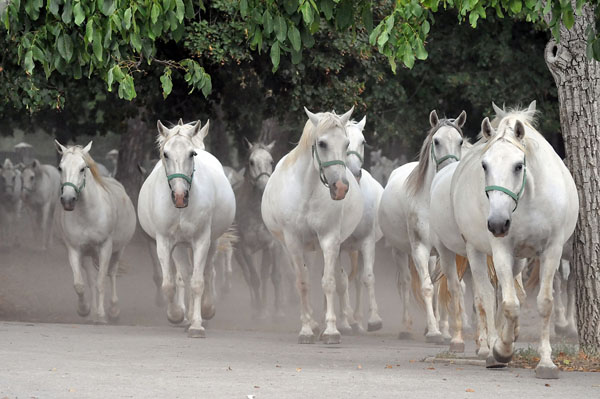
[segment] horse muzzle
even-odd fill
[[[64,210],[67,211],[72,211],[75,209],[75,205],[77,200],[75,197],[67,197],[61,196],[60,198],[61,206],[62,204]]]
[[[184,190],[186,191],[180,192],[171,191],[171,197],[174,204],[176,208],[185,208],[188,206],[189,198],[189,190]]]
[[[330,194],[332,199],[335,200],[343,200],[345,197],[349,189],[349,185],[347,180],[344,178],[330,185]]]
[[[510,218],[488,218],[488,229],[494,236],[498,238],[505,237],[508,233],[510,228],[511,222]]]

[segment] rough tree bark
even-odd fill
[[[121,135],[121,139],[119,149],[118,165],[116,179],[122,183],[135,206],[137,207],[137,200],[143,179],[137,167],[138,163],[143,165],[145,150],[146,136],[151,135],[154,130],[149,130],[146,121],[144,109],[140,109],[138,113],[135,117],[130,118],[126,120],[127,131]]]
[[[574,252],[572,268],[576,274],[576,289],[577,321],[580,345],[585,348],[600,350],[600,172],[598,168],[600,164],[600,106],[598,102],[600,98],[600,62],[588,60],[586,54],[586,29],[590,24],[594,25],[594,9],[585,5],[581,16],[575,16],[575,24],[569,31],[562,25],[560,35],[560,44],[551,39],[546,48],[545,55],[546,62],[556,82],[559,96],[561,128],[567,157],[567,163],[576,183],[580,200],[580,212],[574,238]],[[575,1],[571,2],[575,9]]]

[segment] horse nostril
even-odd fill
[[[505,228],[509,228],[510,227],[510,223],[511,223],[510,219],[507,219],[505,222],[504,226]]]
[[[348,186],[349,184],[348,180],[344,177],[344,178],[341,179],[341,181],[344,185]]]
[[[184,194],[184,198],[187,200],[189,197],[189,190],[186,190]]]
[[[487,225],[489,231],[493,232],[493,227],[490,221],[491,220],[488,220]]]

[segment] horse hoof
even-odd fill
[[[535,370],[536,374],[536,378],[543,379],[558,379],[559,377],[559,370],[557,366],[550,367],[538,365]]]
[[[451,352],[458,353],[464,353],[465,351],[465,346],[464,342],[458,342],[456,343],[450,343],[449,351]]]
[[[213,304],[213,306],[207,307],[202,307],[201,313],[202,317],[202,319],[209,320],[213,318],[215,316],[216,312],[216,308]]]
[[[312,331],[314,336],[320,336],[321,334],[321,330],[319,326],[320,325],[314,325],[316,326],[312,327]]]
[[[178,324],[182,323],[185,317],[184,311],[180,307],[176,306],[171,307],[170,305],[167,310],[167,317],[169,322],[173,324]]]
[[[508,363],[511,361],[513,354],[513,352],[512,352],[508,355],[504,355],[498,352],[495,345],[494,344],[493,353],[493,358],[498,361],[498,362],[507,364]]]
[[[446,337],[447,336],[442,336],[444,344],[446,345],[450,345],[451,343],[451,338],[450,336]]]
[[[488,356],[486,359],[486,368],[491,369],[496,369],[505,368],[507,367],[507,363],[500,362],[496,360],[493,356]]]
[[[367,331],[370,332],[378,331],[378,330],[382,329],[382,321],[378,321],[374,322],[368,322]]]
[[[444,344],[444,340],[441,334],[439,332],[438,334],[426,335],[425,338],[426,343],[440,344]]]
[[[489,356],[489,350],[487,349],[484,350],[480,348],[476,350],[476,354],[479,359],[484,360],[488,358]]]
[[[298,339],[298,343],[301,344],[314,344],[315,342],[315,335],[306,335],[300,334]]]
[[[322,336],[324,343],[328,345],[331,344],[340,344],[341,342],[341,337],[340,333],[328,334],[324,334]]]
[[[120,314],[120,308],[117,306],[111,306],[108,311],[108,316],[110,321],[114,323],[118,321]]]
[[[411,340],[412,338],[412,333],[410,332],[400,332],[398,336],[398,339],[401,340]]]
[[[94,320],[94,324],[97,325],[104,325],[108,324],[108,322],[106,316],[97,316]]]
[[[187,330],[187,334],[189,338],[205,338],[205,330],[202,326],[201,328],[190,328]]]
[[[89,304],[79,304],[77,308],[77,312],[80,317],[87,317],[90,313],[90,311],[91,309]]]
[[[349,336],[349,335],[353,335],[353,330],[351,327],[347,326],[341,326],[343,327],[338,327],[338,329],[341,334]]]

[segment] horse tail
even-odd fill
[[[525,303],[527,296],[525,291],[522,285],[521,280],[520,278],[514,278],[514,283],[516,294],[520,304],[522,305]]]
[[[525,290],[530,292],[539,284],[540,278],[540,261],[538,257],[531,262],[532,264],[533,262],[533,266],[530,273],[528,278],[525,284]]]
[[[411,287],[415,298],[419,306],[423,309],[425,309],[425,304],[424,299],[422,295],[421,290],[420,278],[413,260],[411,256],[409,256],[409,266],[411,277]]]
[[[353,281],[356,276],[358,273],[358,251],[352,251],[349,253],[351,264],[351,272],[348,278],[349,282]]]
[[[449,310],[449,303],[452,296],[448,286],[448,281],[446,275],[442,274],[438,279],[439,283],[438,293],[439,303]],[[458,255],[456,255],[455,259],[457,274],[460,282],[462,280],[468,266],[468,258]],[[439,263],[439,257],[438,259],[438,265]]]
[[[221,253],[225,253],[232,249],[233,249],[234,244],[238,242],[239,238],[236,227],[232,225],[230,228],[217,239],[217,252]]]
[[[495,289],[497,289],[498,285],[498,281],[493,260],[493,257],[488,255],[487,260],[488,274],[490,281]]]
[[[459,280],[462,281],[463,278],[469,265],[468,260],[467,258],[460,255],[456,255],[455,259],[457,272]]]

